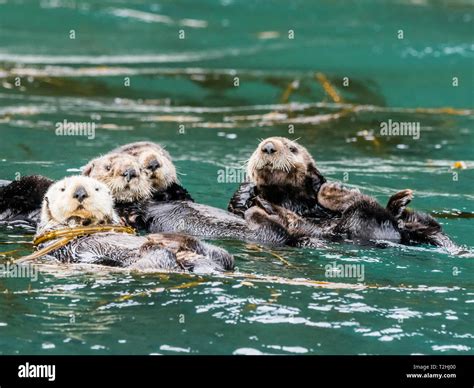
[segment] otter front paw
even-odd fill
[[[276,215],[277,213],[272,204],[268,201],[259,196],[256,196],[254,199],[254,206],[257,206],[265,211],[267,214],[272,215]]]
[[[330,210],[338,212],[344,212],[361,194],[359,190],[355,189],[348,188],[337,182],[327,182],[322,185],[318,193],[317,198],[319,204],[324,207]]]
[[[255,196],[255,184],[248,182],[243,182],[234,194],[231,199],[228,205],[228,211],[237,215],[243,217],[246,210],[253,206],[253,199]]]
[[[265,210],[257,206],[253,206],[246,210],[244,214],[244,218],[247,222],[250,229],[259,229],[262,224],[266,224],[268,222],[275,222],[280,223],[280,218],[276,215],[269,215]]]

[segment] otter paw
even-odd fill
[[[360,191],[356,189],[352,189],[344,186],[340,183],[336,182],[327,182],[321,186],[321,188],[318,193],[317,198],[319,204],[328,209],[334,211],[342,212],[348,208],[354,201],[357,198],[361,195]]]
[[[252,207],[246,210],[244,214],[244,218],[247,222],[248,226],[251,230],[257,230],[261,229],[264,225],[268,226],[277,225],[276,227],[280,227],[285,228],[285,220],[281,219],[278,215],[271,215],[267,214],[264,210],[256,206],[252,206]]]
[[[259,196],[256,196],[254,200],[255,206],[257,206],[262,209],[268,214],[270,215],[274,215],[277,213],[276,212],[272,204]]]

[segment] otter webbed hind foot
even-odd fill
[[[431,216],[425,213],[405,209],[402,213],[400,217],[399,223],[401,223],[400,228],[403,234],[403,239],[406,244],[423,243],[445,248],[449,253],[460,254],[467,251],[454,242],[444,233],[440,224]]]
[[[398,226],[401,232],[402,238],[402,242],[407,244],[420,243],[424,243],[444,248],[450,253],[456,254],[464,252],[465,250],[452,241],[443,231],[441,226],[433,217],[428,214],[406,209],[413,198],[413,190],[407,189],[398,192],[391,197],[387,204],[387,210],[398,222]]]
[[[413,191],[409,189],[404,190],[400,191],[391,196],[387,204],[386,209],[394,218],[398,220],[401,216],[404,211],[413,198]]]

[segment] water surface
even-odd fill
[[[0,178],[7,179],[38,173],[57,179],[77,172],[90,159],[123,143],[146,139],[163,143],[174,158],[182,182],[198,202],[224,208],[238,183],[218,183],[219,170],[241,167],[262,138],[275,135],[296,138],[311,151],[321,171],[330,179],[343,180],[384,202],[397,190],[411,188],[415,191],[414,208],[435,213],[448,234],[461,245],[473,250],[473,156],[473,7],[471,1],[359,1],[339,3],[328,1],[293,1],[289,4],[260,1],[164,1],[159,3],[111,1],[6,1],[0,2]],[[432,247],[389,246],[385,249],[332,243],[320,250],[275,249],[234,241],[215,241],[234,254],[239,273],[333,282],[330,286],[321,284],[187,275],[146,275],[44,266],[37,280],[0,278],[0,354],[473,354],[474,268],[473,258],[450,255]],[[31,230],[0,228],[1,263],[30,251]],[[380,137],[380,121],[420,122],[421,137]],[[332,263],[364,265],[364,280],[326,277],[325,266]],[[55,135],[56,122],[95,122],[95,137]],[[337,104],[324,89],[331,84],[341,98]],[[453,169],[454,162],[464,162],[466,169]]]

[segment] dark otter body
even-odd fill
[[[380,240],[388,240],[397,242],[401,241],[402,236],[397,226],[397,221],[383,208],[375,203],[361,201],[356,203],[340,214],[332,217],[320,218],[316,221],[315,218],[311,218],[303,217],[296,213],[279,205],[275,205],[259,197],[256,201],[268,214],[275,217],[286,227],[288,231],[297,241],[296,246],[303,245],[307,245],[298,241],[305,241],[304,237],[335,240],[347,239],[357,241]]]
[[[11,182],[4,181],[4,185],[0,187],[0,222],[18,226],[31,226],[35,227],[39,220],[42,200],[46,192],[53,182],[51,179],[37,175],[32,176],[27,176]]]
[[[202,242],[192,237],[175,234],[158,234],[142,237],[124,234],[106,232],[78,238],[49,255],[64,263],[75,263],[103,265],[145,271],[162,271],[207,273],[219,271],[231,271],[234,267],[234,261],[232,256],[223,249]]]
[[[327,209],[310,201],[303,201],[301,205],[297,203],[301,195],[292,195],[297,189],[279,188],[274,192],[269,193],[270,186],[266,186],[263,191],[251,183],[244,183],[234,195],[229,204],[229,210],[239,215],[249,206],[259,206],[270,215],[276,215],[282,224],[297,241],[296,246],[304,246],[304,237],[322,238],[331,240],[346,239],[355,241],[386,240],[410,245],[415,244],[429,244],[446,248],[452,252],[461,251],[442,230],[441,226],[434,218],[427,214],[405,209],[412,199],[411,192],[406,190],[396,193],[390,198],[386,207],[382,207],[374,198],[361,194],[354,194],[350,203],[339,212]],[[309,211],[308,203],[317,211]],[[303,199],[308,197],[303,193]],[[317,199],[317,194],[312,196]]]
[[[337,220],[333,223],[331,232],[337,235],[341,235],[351,240],[359,240],[363,241],[374,240],[387,240],[397,242],[402,242],[402,235],[398,227],[397,220],[383,207],[373,200],[362,200],[355,203],[346,209]]]
[[[269,214],[278,217],[293,235],[344,238],[355,240],[388,240],[405,243],[428,243],[450,249],[455,245],[442,231],[440,225],[431,217],[423,213],[406,211],[406,207],[413,197],[411,190],[403,190],[391,197],[385,209],[373,198],[334,182],[328,182],[316,167],[316,163],[305,147],[292,140],[282,137],[271,137],[261,141],[249,159],[247,167],[248,182],[241,185],[229,202],[228,210],[240,216],[251,206],[259,206]]]
[[[319,189],[320,185],[325,182],[325,179],[320,181],[316,187],[313,180],[307,180],[303,188],[290,185],[267,185],[257,186],[250,182],[242,183],[231,199],[228,206],[229,211],[242,217],[246,210],[253,206],[258,205],[257,201],[259,197],[271,203],[285,208],[293,212],[306,218],[317,220],[322,220],[335,217],[338,213],[325,208],[318,203],[316,194]]]
[[[401,191],[391,198],[386,208],[382,207],[376,200],[357,191],[345,188],[339,184],[328,182],[315,166],[315,162],[304,147],[284,138],[270,138],[262,142],[249,160],[248,174],[250,181],[241,184],[230,200],[227,210],[241,217],[251,206],[260,206],[270,215],[276,214],[292,235],[330,238],[347,238],[353,240],[388,240],[407,244],[424,243],[449,248],[456,245],[442,232],[441,226],[431,217],[423,213],[406,211],[406,207],[413,197],[410,190]]]

